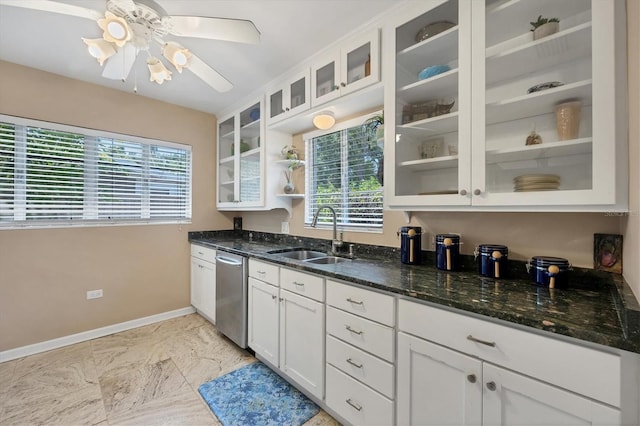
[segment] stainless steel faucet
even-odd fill
[[[316,227],[318,219],[319,213],[322,209],[329,209],[333,216],[333,232],[332,245],[331,250],[332,254],[337,254],[337,249],[343,245],[342,238],[338,239],[337,234],[337,218],[335,210],[331,206],[327,205],[319,205],[314,215],[311,225],[311,227]]]

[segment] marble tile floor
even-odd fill
[[[218,332],[212,324],[196,314],[192,314],[12,361],[0,363],[0,426],[19,425],[191,425],[221,425],[196,390],[201,384],[256,360],[249,353],[240,349]],[[340,424],[322,410],[304,426],[334,426]]]

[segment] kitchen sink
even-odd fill
[[[326,256],[322,257],[313,258],[309,259],[303,261],[306,263],[319,264],[334,264],[346,262],[349,262],[350,260],[345,258],[332,256]]]
[[[313,259],[327,257],[327,254],[323,252],[307,249],[286,249],[282,250],[274,250],[267,253],[291,259],[307,261]]]

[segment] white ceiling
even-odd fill
[[[127,81],[109,80],[101,76],[102,70],[96,60],[89,55],[81,37],[100,38],[103,32],[94,21],[65,15],[0,5],[0,59],[76,79],[132,93],[136,74],[139,95],[215,114],[237,103],[262,86],[288,71],[294,66],[383,12],[397,4],[399,0],[155,0],[171,15],[209,16],[252,20],[261,34],[261,42],[257,45],[170,36],[165,37],[165,41],[175,40],[186,47],[233,83],[235,87],[227,93],[219,93],[188,71],[179,74],[173,69],[172,79],[160,86],[150,82],[145,59],[139,56]],[[103,11],[107,0],[57,0],[61,2]],[[156,56],[160,56],[159,51],[151,51]]]

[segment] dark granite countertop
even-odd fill
[[[335,264],[310,264],[268,253],[273,250],[292,247],[304,247],[325,250],[329,248],[330,241],[244,231],[209,231],[188,233],[191,242],[259,259],[345,281],[505,321],[614,348],[640,353],[640,306],[622,277],[613,274],[577,272],[571,277],[572,287],[564,289],[549,289],[534,285],[531,279],[513,273],[514,278],[499,280],[482,277],[468,267],[468,272],[445,272],[432,267],[433,261],[422,265],[405,265],[400,262],[399,250],[395,248],[357,245],[355,259]]]

